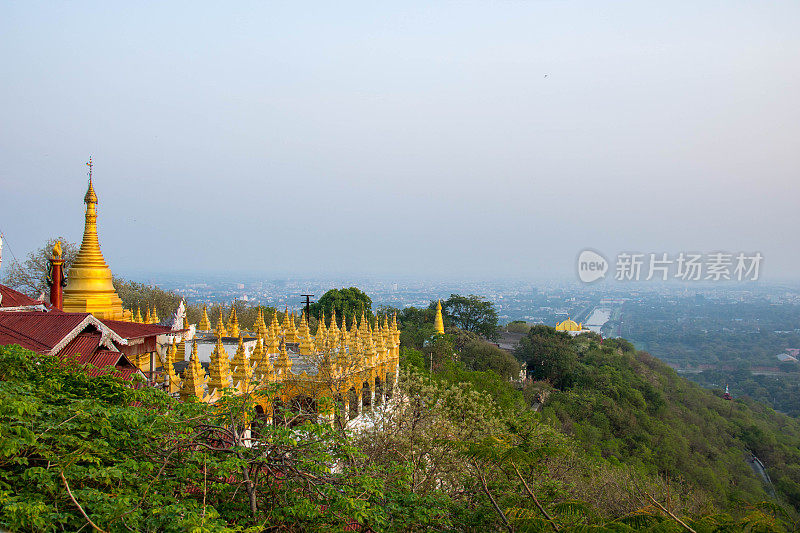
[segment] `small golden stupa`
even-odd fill
[[[442,311],[441,300],[438,300],[435,311],[434,327],[437,334],[444,334],[444,326],[443,322]]]

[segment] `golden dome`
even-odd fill
[[[582,325],[575,322],[568,318],[568,319],[557,324],[555,328],[558,331],[582,331]]]

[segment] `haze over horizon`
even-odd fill
[[[114,273],[256,271],[268,273],[540,278],[573,276],[577,252],[588,247],[612,256],[618,252],[762,252],[764,279],[799,279],[800,250],[791,239],[800,223],[800,31],[800,3],[624,3],[607,5],[585,2],[343,4],[237,4],[224,7],[204,2],[159,4],[24,2],[0,6],[0,60],[5,68],[0,97],[4,128],[0,132],[0,229],[18,259],[57,235],[81,242],[87,157],[94,156],[101,246]]]

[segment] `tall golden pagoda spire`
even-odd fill
[[[280,330],[279,332],[278,325],[277,313],[278,312],[274,311],[270,327],[269,335],[266,340],[265,349],[266,354],[278,354],[279,352]]]
[[[176,358],[177,346],[173,339],[173,344],[168,350],[165,365],[165,369],[167,376],[167,384],[168,392],[171,393],[180,392],[181,384],[180,378],[176,375],[172,361]]]
[[[364,367],[371,367],[375,365],[376,350],[373,333],[368,323],[367,325],[365,340],[365,356],[363,362]]]
[[[183,374],[183,385],[180,391],[180,398],[185,401],[191,396],[196,396],[199,400],[203,400],[205,395],[204,387],[208,381],[207,374],[200,364],[196,340],[193,344],[192,354],[190,354],[189,363]]]
[[[279,322],[277,315],[277,310],[273,310],[272,318],[270,324],[270,330],[272,339],[276,342],[276,349],[277,345],[278,338],[281,333]],[[277,348],[274,352],[270,351],[269,353],[277,353]]]
[[[207,312],[207,307],[205,304],[203,307],[203,312],[202,317],[197,327],[198,330],[205,331],[209,331],[212,329],[210,321]]]
[[[239,331],[238,318],[235,307],[232,308],[228,323],[228,332],[229,336],[234,337],[239,337]]]
[[[263,337],[267,337],[267,328],[264,319],[263,313],[261,307],[258,308],[257,316],[256,320],[253,326],[253,329],[256,334]]]
[[[315,334],[315,341],[317,346],[321,349],[323,348],[327,335],[327,329],[325,324],[325,320],[324,311],[322,311],[318,322],[318,326],[317,330]]]
[[[444,328],[442,315],[442,311],[441,300],[437,300],[436,311],[434,325],[437,334],[444,334]]]
[[[105,319],[122,320],[124,316],[121,300],[112,285],[112,274],[101,253],[97,232],[97,207],[98,200],[92,184],[92,163],[91,158],[87,164],[89,168],[89,183],[84,199],[86,205],[84,234],[80,249],[69,271],[67,285],[64,289],[63,312],[88,312]]]
[[[332,309],[330,324],[329,328],[327,329],[328,339],[328,350],[333,351],[337,350],[339,348],[340,340],[340,332],[337,325],[335,309]]]
[[[223,320],[223,310],[221,306],[220,308],[219,317],[215,328],[215,332],[218,337],[227,337],[228,333],[225,327]]]
[[[315,348],[308,324],[307,318],[304,311],[303,311],[300,318],[300,326],[299,330],[300,344],[299,349],[301,355],[308,356],[312,354],[315,350]]]
[[[222,389],[226,388],[231,386],[230,363],[228,354],[221,341],[221,338],[217,337],[217,342],[210,359],[209,372],[210,379],[208,388],[210,393],[213,389],[216,394],[221,394]]]
[[[286,347],[286,342],[281,342],[279,349],[279,355],[275,363],[275,369],[280,372],[280,378],[285,380],[291,371],[292,365],[292,361],[288,354]]]
[[[261,381],[265,374],[265,359],[268,364],[269,358],[265,356],[262,337],[259,335],[256,340],[256,344],[249,357],[249,361],[252,374],[251,374],[256,380]]]
[[[232,362],[232,370],[233,386],[244,392],[249,388],[253,373],[243,342],[243,338],[239,335],[239,343]]]
[[[289,312],[287,307],[287,309],[285,312],[283,328],[284,328],[284,336],[285,342],[294,343],[298,342],[297,336],[297,332],[293,312]]]
[[[367,343],[367,338],[370,334],[369,333],[369,322],[366,317],[362,309],[360,328],[359,326],[359,335],[362,343],[365,347]]]

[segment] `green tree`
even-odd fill
[[[520,344],[516,352],[517,358],[527,363],[527,371],[530,377],[537,380],[547,380],[558,388],[568,388],[573,384],[576,378],[575,372],[577,367],[577,353],[569,335],[557,331],[549,326],[538,325],[531,328],[527,335],[521,339]]]
[[[417,522],[437,530],[447,526],[447,517],[432,511],[447,500],[443,495],[417,497],[410,493],[407,483],[376,471],[343,434],[329,426],[307,422],[298,427],[257,423],[256,400],[264,400],[277,390],[263,388],[248,394],[227,395],[212,405],[193,401],[179,402],[151,387],[136,389],[113,375],[90,378],[83,368],[50,356],[41,356],[15,346],[0,346],[0,529],[14,531],[185,531],[254,532],[266,529],[286,531],[333,531],[355,524],[366,530],[387,531],[390,524],[402,531]]]
[[[518,333],[527,334],[531,327],[526,321],[516,320],[507,324],[505,328],[506,331],[512,333]]]
[[[124,308],[133,310],[140,309],[143,315],[147,309],[156,308],[159,317],[162,321],[168,319],[176,310],[182,298],[176,293],[164,290],[158,287],[114,277],[112,281],[115,289],[122,301]]]
[[[477,333],[489,339],[495,339],[498,334],[498,315],[492,303],[486,299],[477,295],[463,296],[452,293],[449,298],[442,303],[443,316],[455,326],[467,331]]]
[[[480,372],[491,370],[506,379],[515,379],[519,376],[520,366],[518,360],[510,353],[488,342],[476,334],[460,330],[455,336],[455,346],[459,354],[459,359],[467,369]]]
[[[45,294],[46,300],[49,295],[49,287],[46,281],[49,271],[49,260],[52,255],[53,246],[60,240],[62,249],[62,258],[64,259],[63,272],[66,276],[79,250],[78,246],[62,237],[47,239],[43,247],[29,253],[23,264],[13,260],[8,267],[2,283],[33,298],[37,298],[41,294]]]
[[[311,314],[318,319],[324,311],[327,320],[329,320],[334,309],[336,312],[337,321],[341,327],[341,319],[346,318],[349,324],[354,315],[360,317],[362,311],[367,315],[371,315],[372,299],[359,289],[355,287],[350,288],[332,289],[326,292],[318,301],[311,305]]]

